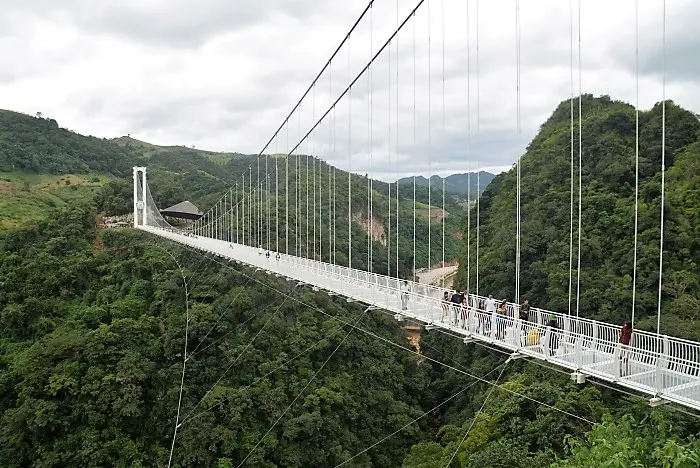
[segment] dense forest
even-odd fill
[[[264,203],[279,208],[279,219],[285,219],[285,181],[289,167],[290,226],[299,223],[299,230],[289,242],[306,246],[306,209],[313,210],[316,192],[320,198],[321,214],[318,229],[326,234],[332,224],[336,230],[335,260],[341,264],[347,264],[348,240],[348,173],[331,167],[313,156],[293,154],[287,160],[281,155],[267,155],[258,163],[256,156],[237,153],[218,153],[180,146],[157,146],[128,137],[111,140],[82,136],[61,127],[53,120],[0,110],[0,125],[8,130],[0,132],[0,193],[3,189],[2,172],[24,170],[23,181],[27,183],[26,174],[85,174],[88,180],[103,180],[102,188],[97,194],[89,184],[74,184],[69,191],[71,198],[63,195],[46,200],[45,192],[35,196],[21,214],[41,208],[51,209],[66,205],[60,199],[72,202],[84,191],[86,201],[95,198],[98,210],[109,216],[128,213],[132,210],[133,184],[130,169],[135,165],[147,166],[149,184],[155,203],[163,208],[188,199],[204,210],[210,207],[237,185],[239,192],[233,195],[239,200],[249,197],[251,175],[255,185],[271,191]],[[389,266],[387,249],[391,248],[391,257],[395,258],[397,227],[399,238],[400,277],[410,277],[414,262],[413,247],[413,187],[399,186],[399,224],[396,223],[396,185],[371,179],[366,176],[352,174],[352,211],[353,267],[367,268],[370,258],[372,271],[387,273],[390,267],[395,270],[394,261]],[[430,227],[431,248],[430,263],[434,265],[442,260],[444,230],[446,262],[455,260],[459,251],[460,221],[465,210],[458,196],[446,194],[444,218],[442,208],[442,187],[434,187],[431,195],[433,202]],[[428,188],[416,188],[416,236],[415,263],[418,268],[428,266]],[[335,178],[336,194],[333,207],[328,207],[329,170]],[[274,197],[276,181],[280,183],[278,201]],[[330,260],[331,254],[327,249],[321,253],[324,259]],[[278,224],[280,240],[285,237],[285,230]],[[14,205],[27,200],[18,197],[11,200]],[[373,234],[369,243],[370,210]],[[328,218],[329,210],[335,213],[335,222]],[[64,188],[62,180],[56,180],[58,188]],[[243,187],[242,174],[246,177],[246,192]],[[391,220],[389,220],[389,197],[391,197]],[[33,195],[28,187],[23,195]],[[293,200],[298,196],[298,211]],[[23,192],[20,187],[13,192]]]
[[[116,209],[131,197],[130,166],[122,179],[116,174],[93,195],[47,210],[47,216],[0,233],[0,466],[167,466],[181,389],[182,404],[172,466],[338,467],[499,467],[700,466],[700,420],[672,405],[651,409],[646,399],[603,386],[593,379],[581,386],[571,381],[567,372],[528,360],[508,360],[508,355],[480,344],[468,343],[436,331],[422,331],[419,351],[412,344],[403,325],[383,310],[371,310],[243,266],[222,261],[134,230],[98,230],[97,213]],[[211,187],[230,187],[225,171],[227,159],[246,167],[241,154],[215,161],[195,179],[183,175],[207,155],[188,148],[155,149],[137,141],[94,141],[122,148],[128,164],[147,162],[154,195],[165,206],[179,194],[203,204],[207,180]],[[497,177],[482,198],[484,240],[499,230],[505,254],[484,241],[484,264],[504,266],[482,273],[500,294],[508,294],[509,236],[514,210],[511,206],[513,173]],[[540,131],[523,160],[523,177],[560,168],[546,183],[568,190],[567,104],[562,104]],[[674,107],[669,116],[669,141],[685,141],[671,126],[696,134],[690,144],[669,144],[669,199],[673,199],[674,180],[684,180],[686,204],[669,201],[670,211],[700,207],[693,178],[698,173],[690,156],[697,134],[697,124],[683,120],[684,111]],[[601,108],[587,116],[588,144],[610,138],[607,108],[630,108],[608,100],[585,98]],[[676,214],[668,228],[691,249],[697,226]],[[629,186],[622,198],[619,181],[592,189],[590,194],[614,201],[621,196],[622,212],[629,210]],[[531,218],[543,204],[540,187],[524,193],[523,213]],[[569,223],[567,192],[553,196],[550,205]],[[526,288],[529,297],[552,307],[546,286],[538,297],[534,279]],[[568,259],[568,226],[554,264]],[[150,163],[159,151],[172,156],[172,166]],[[599,274],[614,278],[613,263],[598,262]],[[36,132],[67,132],[39,121]],[[536,168],[537,157],[561,161]],[[187,345],[186,373],[181,387],[185,341]],[[656,194],[648,187],[645,203],[653,204]],[[584,177],[584,186],[600,176],[594,171]],[[365,188],[368,180],[357,176],[357,188]],[[692,323],[692,317],[678,316],[678,323]],[[643,114],[650,123],[658,109]],[[379,184],[377,196],[389,189]],[[652,232],[643,242],[654,243]],[[645,175],[645,185],[656,176]]]
[[[582,180],[580,312],[583,316],[620,324],[631,316],[634,245],[635,141],[635,109],[627,103],[584,95],[582,102]],[[530,144],[521,161],[521,299],[527,298],[537,306],[564,312],[568,311],[571,155],[570,101],[561,103]],[[666,132],[665,227],[662,316],[662,333],[697,340],[700,334],[700,122],[696,116],[671,102],[666,103]],[[660,103],[639,115],[639,199],[638,256],[636,286],[636,314],[638,327],[655,331],[659,274],[659,239],[660,235],[662,107]],[[496,177],[480,198],[480,291],[512,299],[514,294],[516,211],[516,172],[512,170]],[[576,124],[574,130],[573,292],[575,309],[578,211],[578,129]],[[472,215],[470,261],[473,269],[475,262],[476,224]],[[462,261],[458,279],[459,285],[467,287],[466,261]],[[467,230],[465,224],[462,252],[466,259]],[[475,289],[475,277],[472,273],[470,288]],[[578,114],[578,100],[574,100],[574,113]]]

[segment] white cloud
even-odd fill
[[[156,1],[0,0],[0,106],[29,113],[40,111],[76,132],[111,137],[127,134],[160,144],[184,144],[221,151],[259,152],[366,5],[366,0],[326,2],[275,0],[252,2],[161,0]],[[352,140],[348,139],[348,98],[340,102],[335,112],[335,140],[331,119],[322,124],[302,151],[312,151],[342,168],[348,168],[348,144],[352,147],[353,171],[368,173],[371,147],[373,174],[384,179],[414,173],[447,173],[484,168],[508,169],[558,103],[570,95],[570,40],[569,3],[553,0],[521,3],[521,135],[516,132],[515,12],[512,1],[479,1],[479,95],[476,84],[476,1],[427,0],[372,68],[372,146],[368,129],[369,98],[367,77],[362,77],[352,91]],[[635,1],[586,0],[582,5],[582,91],[635,102]],[[299,140],[299,120],[303,135],[311,126],[394,30],[397,23],[397,2],[378,0],[366,18],[301,108],[291,121],[288,143],[286,128],[267,151],[286,151]],[[688,108],[700,110],[700,91],[696,53],[699,42],[695,24],[700,16],[700,4],[691,0],[678,0],[667,4],[667,97]],[[640,1],[640,106],[648,108],[661,99],[661,1]],[[398,20],[402,22],[414,5],[414,1],[398,0]],[[414,25],[415,29],[416,131],[414,146]],[[443,1],[444,5],[444,111],[443,106]],[[430,57],[428,53],[428,17],[430,12]],[[574,70],[575,88],[578,93],[578,69]],[[477,96],[480,110],[477,122]]]

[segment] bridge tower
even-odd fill
[[[147,225],[146,195],[147,185],[146,167],[133,167],[134,195],[134,227],[143,226]]]

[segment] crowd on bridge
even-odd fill
[[[440,322],[485,336],[501,341],[516,343],[523,347],[544,345],[547,355],[552,356],[566,352],[559,346],[565,332],[555,313],[550,315],[545,325],[539,325],[537,320],[532,315],[532,310],[529,300],[525,299],[522,304],[509,306],[507,299],[497,300],[491,295],[487,298],[480,298],[465,291],[449,290],[444,292],[442,297]],[[625,322],[619,335],[621,375],[629,375],[629,359],[631,352],[632,326],[629,322]],[[402,281],[400,294],[402,310],[408,310],[410,287],[408,281]],[[473,318],[469,323],[470,312]],[[543,344],[542,339],[548,340]]]

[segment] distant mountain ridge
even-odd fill
[[[469,189],[471,186],[471,196],[475,197],[484,191],[487,186],[494,178],[496,175],[485,171],[479,171],[477,176],[477,172],[459,173],[453,174],[448,176],[444,179],[446,192],[462,195],[466,197]],[[433,189],[442,188],[443,178],[437,175],[434,175],[429,179]],[[429,182],[428,178],[421,176],[415,178],[417,186],[428,186]],[[398,180],[399,184],[413,184],[413,177],[405,177]]]

